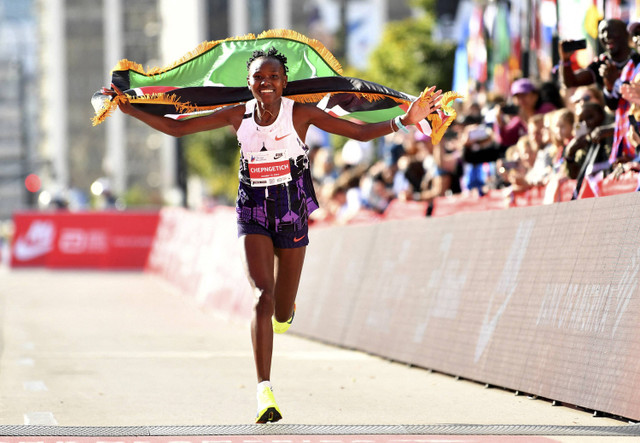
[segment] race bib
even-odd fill
[[[258,187],[263,187],[285,183],[292,180],[289,158],[286,150],[276,150],[272,151],[250,152],[248,161],[249,173],[251,186]]]

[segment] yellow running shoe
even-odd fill
[[[284,333],[288,330],[292,323],[295,315],[296,306],[294,303],[294,311],[291,317],[288,321],[281,323],[277,321],[276,320],[274,315],[272,318],[272,324],[274,333],[280,334]]]
[[[277,422],[283,417],[276,403],[271,387],[265,385],[257,392],[258,408],[256,422],[261,424],[269,422]]]

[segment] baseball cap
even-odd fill
[[[537,91],[537,87],[533,83],[532,81],[527,78],[523,78],[516,80],[512,83],[511,88],[511,95],[523,94],[535,91]]]

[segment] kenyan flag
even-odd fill
[[[391,119],[404,113],[415,97],[375,83],[355,78],[341,76],[342,68],[336,59],[321,43],[289,30],[271,30],[256,36],[252,35],[202,43],[193,51],[166,68],[154,68],[146,72],[139,64],[126,60],[120,61],[112,71],[112,82],[128,96],[132,104],[152,113],[178,119],[193,118],[208,114],[221,107],[247,102],[252,96],[246,85],[247,70],[246,63],[255,50],[266,50],[273,46],[287,57],[288,77],[289,81],[283,95],[299,102],[313,103],[335,116],[353,118],[366,122],[378,122]],[[419,125],[421,131],[430,136],[436,144],[455,117],[455,111],[448,105],[460,95],[449,92],[444,95],[440,112],[429,115],[428,122]],[[117,101],[110,96],[97,91],[91,100],[96,112],[93,121],[94,126],[100,123],[117,107]]]

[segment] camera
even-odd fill
[[[519,111],[519,107],[513,104],[507,104],[500,107],[503,114],[511,116],[517,115]]]
[[[572,52],[583,49],[586,49],[587,43],[585,39],[580,39],[582,40],[567,40],[562,42],[561,45],[563,51],[567,53]]]

